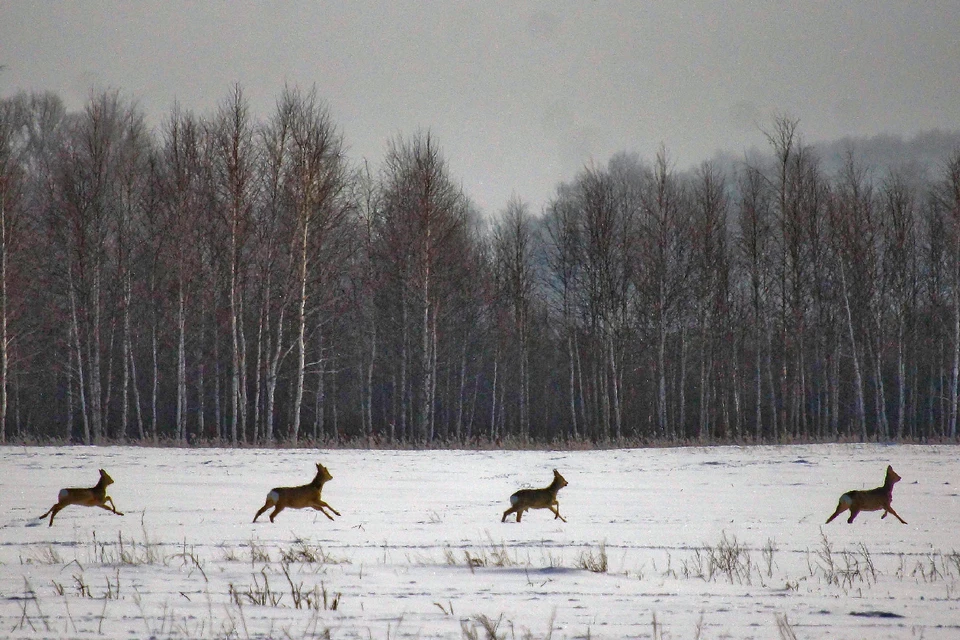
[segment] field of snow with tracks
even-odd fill
[[[0,447],[0,636],[103,638],[757,638],[960,638],[960,449],[952,446],[836,445],[629,449],[586,451],[451,451],[199,449],[120,447]],[[271,487],[303,484],[312,479],[318,461],[334,475],[322,497],[343,515],[334,521],[313,510],[285,510],[272,525],[266,517],[250,522]],[[909,525],[873,512],[823,525],[843,491],[879,486],[888,463],[902,476],[892,503]],[[515,489],[549,484],[554,467],[570,482],[558,495],[564,523],[545,510],[527,512],[521,523],[499,521]],[[100,509],[70,506],[59,513],[52,527],[38,517],[56,501],[59,488],[93,486],[102,467],[116,480],[108,490],[123,518]]]

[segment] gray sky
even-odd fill
[[[199,113],[210,113],[237,81],[243,85],[257,118],[267,119],[284,84],[317,87],[345,136],[351,158],[379,166],[389,138],[429,128],[440,143],[455,177],[484,212],[499,212],[514,192],[538,212],[557,186],[590,161],[604,163],[615,152],[629,149],[650,160],[662,142],[678,168],[691,166],[721,150],[738,153],[764,142],[756,126],[768,124],[776,112],[799,118],[802,135],[808,142],[883,133],[910,135],[926,129],[960,129],[960,1],[715,1],[623,2],[551,0],[547,2],[358,1],[314,2],[42,1],[0,0],[0,97],[22,90],[53,90],[62,96],[70,109],[81,108],[91,88],[115,87],[137,100],[156,124],[176,102]]]

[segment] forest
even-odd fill
[[[798,120],[778,114],[763,128],[767,148],[680,171],[664,146],[649,160],[627,151],[585,167],[558,186],[540,212],[516,195],[498,212],[480,212],[450,170],[439,141],[427,130],[395,137],[377,163],[347,158],[345,141],[317,89],[284,88],[269,115],[252,114],[242,86],[234,85],[212,113],[197,114],[177,104],[153,127],[137,104],[118,90],[92,92],[83,109],[70,113],[55,93],[20,94],[0,100],[0,441],[196,445],[441,447],[612,446],[663,443],[745,443],[819,441],[956,441],[960,373],[960,145],[924,164],[870,165],[851,143],[835,158],[804,142]]]

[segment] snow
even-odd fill
[[[440,451],[185,449],[122,447],[0,447],[0,637],[165,637],[484,638],[644,638],[960,638],[960,517],[956,446],[846,445],[668,448],[591,451]],[[311,481],[318,461],[333,474],[322,498],[344,515],[333,522],[313,510],[285,510],[275,521],[250,522],[271,488]],[[842,492],[879,486],[888,463],[904,478],[895,488],[893,505],[909,525],[865,511],[849,526],[845,515],[824,526]],[[53,504],[61,487],[93,486],[102,467],[116,480],[108,491],[124,518],[100,509],[71,506],[60,512],[51,528],[37,517]],[[521,522],[499,522],[514,490],[548,485],[556,467],[570,483],[557,496],[565,524],[545,510],[528,511]]]

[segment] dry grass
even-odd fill
[[[94,534],[92,541],[63,548],[48,544],[24,545],[20,550],[21,565],[60,567],[60,575],[36,587],[25,577],[21,595],[8,598],[19,608],[15,626],[7,632],[38,635],[84,635],[86,629],[109,627],[111,610],[122,600],[136,602],[147,634],[162,637],[247,637],[250,609],[265,608],[312,611],[309,634],[320,638],[330,633],[321,615],[342,611],[344,595],[329,570],[334,566],[350,567],[350,560],[337,557],[318,544],[299,538],[283,545],[252,540],[233,545],[222,543],[204,552],[185,540],[175,546],[156,543],[144,528],[142,537],[101,540]],[[785,584],[787,595],[805,590],[859,596],[886,579],[944,586],[947,600],[956,599],[960,577],[960,553],[935,551],[917,555],[881,555],[879,563],[865,543],[839,549],[822,531],[819,543],[813,550],[794,552],[794,574],[783,573],[777,560],[780,549],[770,538],[761,547],[751,547],[725,531],[717,542],[692,549],[675,571],[670,551],[664,549],[666,568],[651,575],[656,581],[693,579],[734,585]],[[443,548],[441,563],[455,570],[543,569],[556,568],[587,571],[603,576],[611,573],[606,541],[585,548],[541,547],[541,553],[493,539],[488,532],[485,544],[465,549]],[[553,618],[545,635],[537,636],[503,614],[493,616],[463,611],[465,604],[451,600],[433,603],[444,617],[458,618],[464,638],[549,638],[554,630]],[[207,615],[177,616],[174,603],[164,601],[160,610],[150,610],[146,603],[156,599],[139,593],[137,575],[144,571],[170,572],[190,587],[178,594],[186,601],[207,603]],[[781,640],[796,639],[796,623],[777,613],[773,622]],[[675,630],[667,631],[665,619],[654,614],[647,632],[655,638],[678,637]],[[706,618],[702,613],[692,634],[699,639],[705,632]],[[616,574],[618,578],[650,579],[640,570]],[[224,572],[232,564],[233,580],[214,579],[212,575]],[[419,566],[437,562],[426,555],[408,561]],[[238,581],[237,573],[248,561],[252,570]],[[307,628],[289,628],[290,637],[301,637]],[[273,628],[271,635],[284,637],[287,633]],[[352,573],[363,575],[362,565]],[[527,586],[539,585],[528,577]],[[74,559],[64,549],[73,549]],[[806,557],[806,575],[801,567]]]
[[[606,542],[601,542],[597,550],[588,549],[581,551],[578,561],[578,567],[582,569],[596,573],[607,573],[608,569],[608,557],[606,549]]]

